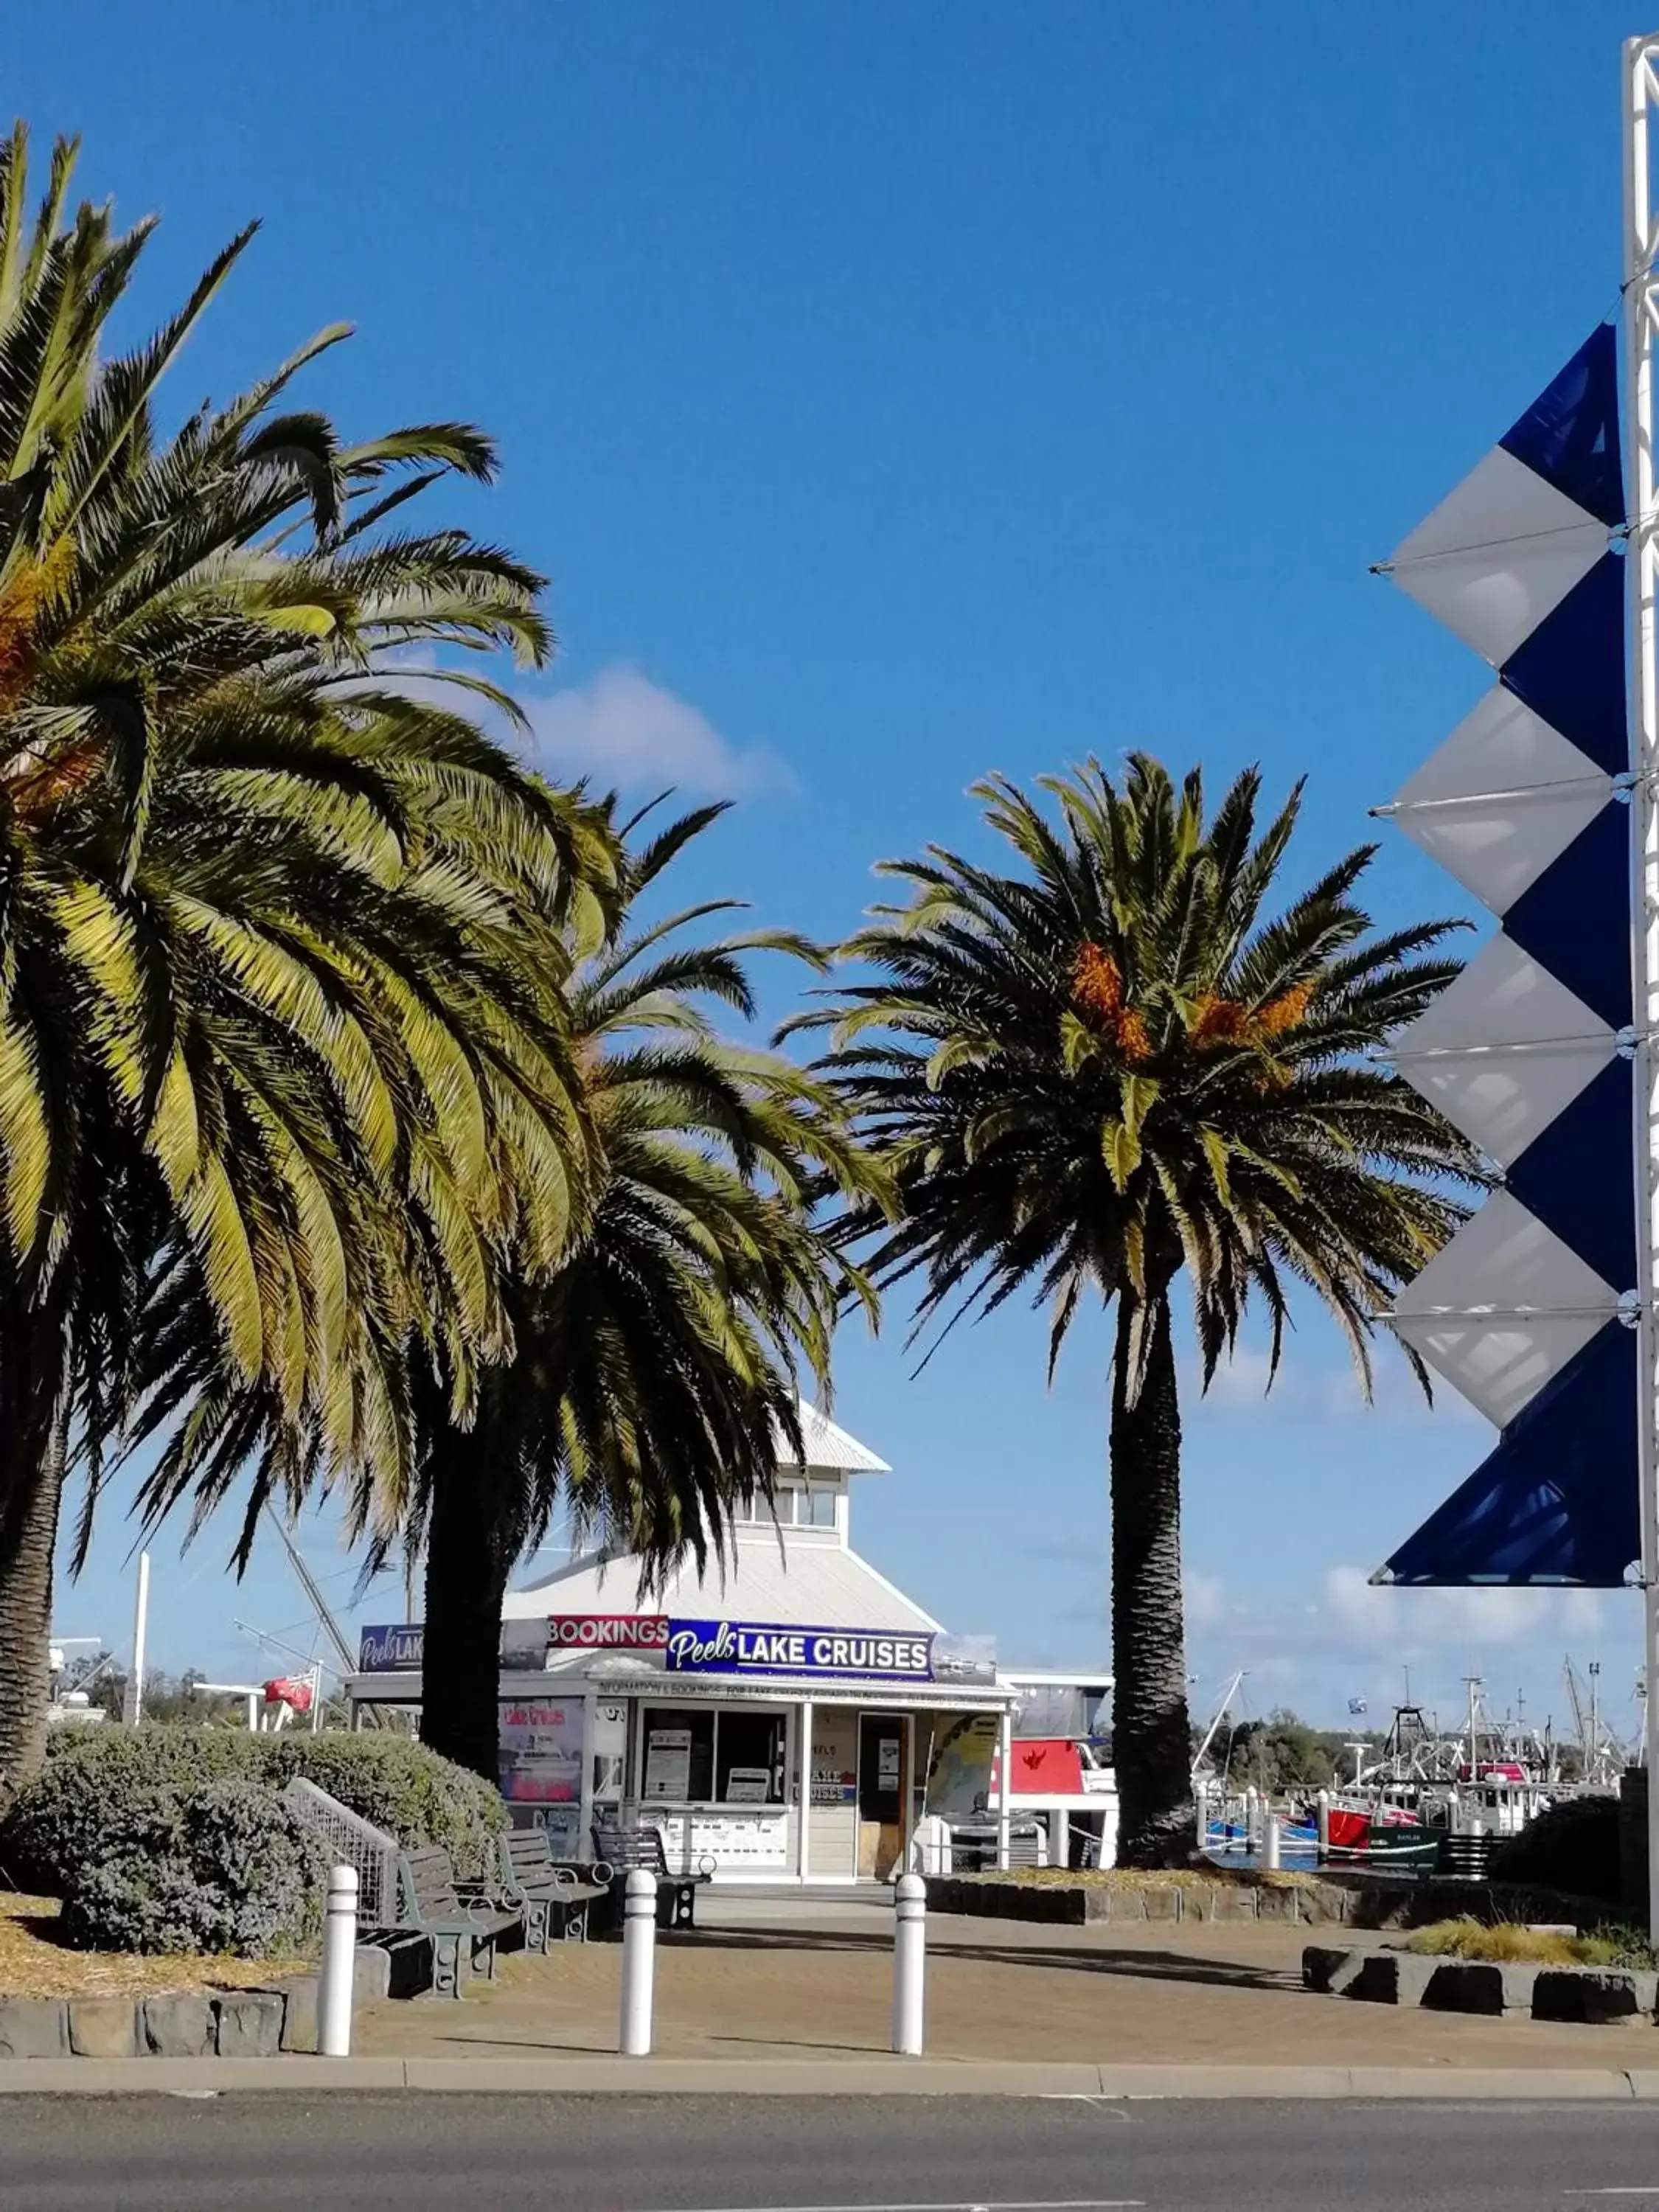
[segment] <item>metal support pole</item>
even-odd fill
[[[1331,1796],[1328,1790],[1321,1788],[1316,1796],[1316,1830],[1318,1854],[1322,1861],[1328,1856],[1330,1846],[1330,1825]]]
[[[1049,1838],[1049,1861],[1051,1865],[1064,1869],[1069,1866],[1069,1844],[1070,1822],[1068,1811],[1061,1806],[1051,1808],[1048,1820]]]
[[[345,2057],[350,2053],[359,1887],[356,1868],[343,1863],[330,1870],[318,1996],[318,2051],[322,2057]]]
[[[1659,814],[1653,779],[1659,768],[1659,665],[1656,660],[1656,494],[1653,442],[1654,259],[1656,238],[1650,173],[1649,123],[1656,90],[1652,67],[1659,40],[1644,36],[1626,40],[1623,52],[1623,132],[1625,219],[1626,432],[1629,533],[1626,562],[1630,656],[1634,890],[1635,1137],[1638,1183],[1638,1459],[1644,1652],[1647,1688],[1644,1731],[1648,1771],[1647,1836],[1650,1931],[1659,1940],[1659,1443],[1656,1439],[1655,1235],[1656,1187],[1654,1030],[1659,1024]]]
[[[135,1728],[142,1723],[149,1587],[149,1554],[145,1550],[139,1554],[134,1622],[132,1674],[126,1705],[128,1720]]]
[[[1005,1707],[999,1719],[999,1780],[997,1828],[997,1864],[1000,1871],[1007,1872],[1010,1862],[1011,1804],[1012,1790],[1012,1711]]]
[[[657,1897],[657,1877],[642,1868],[629,1869],[625,1882],[619,2048],[623,2056],[647,2056],[652,2045],[653,2011]]]
[[[810,1834],[811,1810],[813,1700],[805,1698],[799,1709],[799,1742],[798,1747],[799,1795],[798,1875],[803,1885],[810,1879]]]
[[[921,2056],[924,2045],[926,1933],[926,1883],[919,1875],[902,1875],[895,1887],[894,1972],[891,2019],[891,2049],[901,2055]]]

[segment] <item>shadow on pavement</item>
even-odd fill
[[[1274,1968],[1255,1962],[1220,1960],[1172,1952],[1094,1947],[1073,1949],[1054,1945],[1035,1947],[951,1942],[930,1949],[930,1961],[963,1958],[988,1964],[1054,1968],[1175,1983],[1280,1990],[1301,1986],[1299,1967]],[[834,1952],[891,1954],[891,1939],[803,1929],[751,1930],[711,1929],[658,1938],[664,1948],[751,1951]]]

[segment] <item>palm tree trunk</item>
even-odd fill
[[[517,1547],[507,1534],[500,1500],[489,1478],[489,1444],[478,1433],[448,1431],[437,1443],[432,1468],[432,1499],[426,1552],[422,1738],[430,1747],[497,1785],[499,1743],[499,1657],[502,1601]]]
[[[1150,1317],[1151,1344],[1141,1389],[1133,1404],[1128,1401],[1128,1337],[1132,1317],[1127,1301],[1119,1298],[1110,1430],[1114,1698],[1113,1755],[1120,1797],[1119,1862],[1140,1868],[1186,1864],[1196,1844],[1191,1780],[1192,1746],[1187,1696],[1180,1547],[1180,1418],[1168,1298],[1159,1293]]]
[[[65,1436],[59,1403],[61,1377],[55,1331],[43,1321],[0,1331],[0,1811],[44,1765],[50,1686],[50,1648],[55,1547],[64,1472]]]

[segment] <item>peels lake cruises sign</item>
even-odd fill
[[[931,1679],[933,1637],[929,1633],[872,1632],[714,1620],[685,1620],[672,1619],[664,1650],[668,1671],[680,1673],[846,1676],[922,1682]]]

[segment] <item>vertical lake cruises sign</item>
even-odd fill
[[[1621,470],[1617,332],[1600,326],[1462,484],[1408,536],[1382,572],[1491,665],[1495,685],[1382,812],[1498,917],[1499,931],[1389,1052],[1401,1074],[1471,1139],[1500,1179],[1492,1193],[1398,1297],[1392,1320],[1399,1336],[1497,1427],[1497,1444],[1477,1470],[1393,1555],[1373,1579],[1398,1585],[1622,1584],[1644,1549],[1638,1499],[1638,1281],[1632,943],[1631,751],[1626,687],[1626,495]]]

